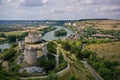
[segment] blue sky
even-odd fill
[[[120,19],[120,0],[0,0],[0,20],[72,20],[81,19],[98,18],[105,18],[116,19]]]

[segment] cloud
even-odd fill
[[[64,0],[70,3],[79,2],[82,0]]]
[[[104,1],[108,4],[112,4],[113,6],[113,4],[118,5],[120,4],[120,0],[106,0]]]
[[[102,2],[102,0],[84,0],[84,3],[87,4],[98,4]]]
[[[107,11],[120,11],[120,6],[102,6],[100,9],[100,10]]]
[[[3,0],[0,0],[0,5],[3,4]]]
[[[108,18],[113,18],[120,19],[118,16],[120,15],[120,0],[0,0],[0,19],[45,19],[72,19],[89,18],[99,18],[103,17]],[[13,15],[14,14],[16,15]]]
[[[59,7],[50,9],[51,12],[56,13],[60,13],[58,14],[63,13],[74,13],[74,12],[78,13],[84,10],[83,9],[83,8],[79,6],[67,6],[65,7]]]
[[[37,7],[42,6],[48,2],[48,0],[24,0],[24,2],[20,5],[23,5],[27,7]]]

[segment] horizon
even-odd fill
[[[45,19],[47,20],[34,19],[20,19],[18,20],[16,19],[17,20],[11,19],[6,20],[8,19],[5,20],[0,20],[1,21],[73,21],[86,20],[120,20],[120,19],[116,19],[104,18],[87,18],[83,19],[78,19],[74,20],[70,19],[66,20],[68,19],[58,20],[60,19],[56,20],[52,19],[54,20],[49,20]]]

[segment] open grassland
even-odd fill
[[[25,32],[33,31],[32,32],[38,31],[42,29],[49,27],[47,26],[39,26],[41,27],[36,27],[31,29],[27,29],[22,31],[15,31],[5,32],[3,33],[7,36],[12,35],[21,35]]]
[[[77,25],[81,27],[85,26],[83,27],[89,27],[89,26],[100,29],[109,30],[120,30],[120,21],[118,20],[85,20],[87,21],[82,21],[76,22]]]
[[[98,56],[110,61],[115,61],[120,62],[120,42],[110,42],[112,43],[99,44],[95,44],[86,46],[86,50],[87,49],[91,51],[96,52],[96,53]]]
[[[3,33],[7,36],[12,35],[21,35],[26,31],[12,31],[10,32],[5,32]]]

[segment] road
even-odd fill
[[[88,68],[91,73],[95,78],[97,80],[104,80],[92,67],[87,63],[88,62],[84,60],[83,62],[81,59],[82,64],[83,63],[86,68]]]
[[[88,64],[86,60],[81,60],[81,61],[84,65],[87,69],[88,67],[88,69],[95,78],[97,80],[104,80],[92,67]],[[86,44],[82,44],[82,51],[84,51]]]
[[[30,79],[34,79],[47,78],[49,76],[47,75],[43,76],[39,76],[33,77],[25,77],[25,78],[23,77],[19,78],[23,80]],[[64,69],[56,73],[57,77],[58,76],[69,70],[70,66],[71,65],[67,64],[67,67]]]

